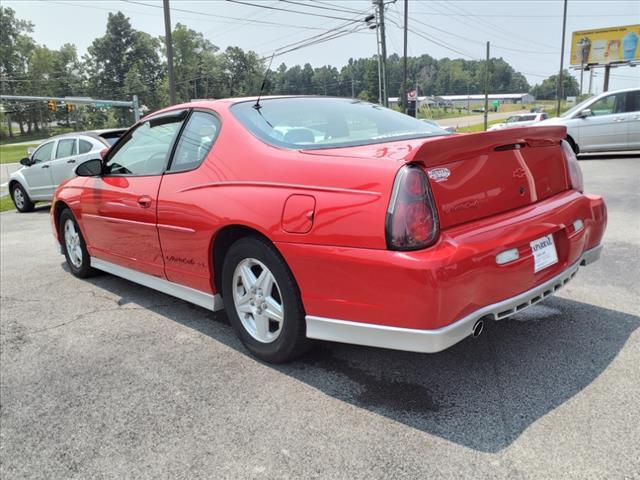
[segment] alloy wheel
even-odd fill
[[[25,199],[21,189],[17,187],[13,189],[13,197],[15,204],[18,209],[23,209],[25,204]]]
[[[80,268],[82,265],[83,256],[82,252],[82,248],[80,244],[80,236],[75,224],[71,219],[67,219],[64,225],[64,239],[69,259],[75,268]]]
[[[270,343],[276,340],[282,331],[284,319],[284,308],[280,289],[274,276],[265,264],[254,258],[246,258],[237,265],[233,277],[233,299],[235,308],[243,326],[252,337],[261,343]]]

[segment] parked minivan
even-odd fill
[[[567,139],[576,153],[634,150],[640,149],[640,88],[632,88],[606,92],[590,98],[578,104],[559,117],[536,123],[535,126],[556,125],[563,125],[567,127]]]

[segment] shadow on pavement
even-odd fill
[[[640,156],[640,151],[632,151],[630,152],[609,152],[597,153],[579,154],[578,157],[579,161],[597,160],[615,159],[636,158]]]
[[[464,341],[444,352],[430,355],[320,342],[305,356],[291,363],[271,367],[332,397],[458,444],[483,452],[498,452],[513,443],[527,427],[580,392],[605,371],[640,324],[640,317],[563,298],[556,297],[522,312],[513,319],[490,323],[481,337]],[[132,302],[205,334],[244,354],[249,355],[234,335],[224,313],[212,313],[187,303],[109,275],[101,275],[88,280],[95,285],[121,297],[118,303],[122,305]]]

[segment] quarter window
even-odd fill
[[[208,113],[196,111],[191,115],[185,128],[178,142],[169,171],[183,171],[195,169],[200,165],[210,150],[218,134],[220,126],[219,120],[213,115]]]
[[[79,153],[82,154],[90,152],[93,148],[93,146],[91,142],[81,139],[79,141]]]
[[[164,171],[173,142],[183,122],[184,115],[178,116],[164,116],[146,121],[133,130],[115,152],[109,158],[106,165],[107,174],[116,175],[136,175],[140,176],[159,175]]]
[[[56,159],[70,156],[76,154],[76,139],[60,139],[58,143],[55,157]]]
[[[48,142],[37,149],[34,153],[32,158],[35,163],[46,162],[51,160],[51,156],[53,148],[54,142]]]

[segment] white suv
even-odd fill
[[[60,135],[49,139],[40,144],[31,155],[19,161],[24,166],[10,175],[9,182],[9,189],[14,205],[19,212],[27,212],[33,210],[35,201],[51,201],[54,193],[59,184],[75,175],[75,168],[81,163],[98,157],[101,150],[109,148],[127,129],[111,129]]]
[[[635,88],[606,92],[588,99],[575,106],[559,117],[536,123],[535,126],[554,125],[563,125],[567,127],[567,139],[576,153],[583,152],[634,150],[640,149],[640,89]]]

